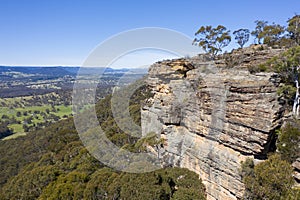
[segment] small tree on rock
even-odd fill
[[[230,31],[226,29],[226,27],[220,25],[215,28],[211,26],[203,26],[194,34],[200,38],[195,38],[193,42],[194,45],[197,45],[203,48],[206,52],[210,53],[214,56],[215,56],[220,52],[222,52],[222,48],[226,47],[231,41],[231,37],[229,34]]]
[[[247,43],[249,39],[250,33],[249,29],[240,29],[233,32],[234,36],[235,34],[235,39],[240,46],[242,49],[243,47],[246,43]]]

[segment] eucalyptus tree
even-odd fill
[[[231,41],[230,31],[224,26],[222,25],[218,25],[218,26],[214,28],[211,26],[201,26],[197,32],[195,34],[196,38],[194,39],[193,44],[202,47],[206,52],[211,54],[215,56],[220,52],[222,52],[222,48],[226,47]]]

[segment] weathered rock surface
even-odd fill
[[[293,175],[295,179],[296,180],[298,185],[300,185],[300,158],[299,158],[291,165],[293,166],[295,170],[294,169],[294,173]]]
[[[241,68],[246,68],[246,69],[250,67],[257,66],[265,62],[269,59],[279,54],[285,50],[281,48],[275,49],[266,45],[251,45],[250,47],[246,48],[233,50],[233,52],[231,53],[226,53],[218,56],[218,60],[216,60],[216,65],[220,67],[224,67],[228,66],[243,69]]]
[[[204,56],[199,56],[193,58],[159,62],[151,66],[147,80],[154,93],[154,97],[147,100],[147,104],[142,109],[142,130],[144,135],[154,131],[166,140],[165,144],[158,154],[164,165],[178,166],[190,169],[198,173],[205,184],[207,188],[208,199],[241,199],[244,189],[239,172],[241,162],[250,156],[261,160],[274,145],[274,130],[282,124],[283,107],[279,103],[276,91],[280,81],[276,75],[271,73],[261,73],[254,75],[243,69],[218,67],[215,63]]]

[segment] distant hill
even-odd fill
[[[76,75],[76,72],[79,70],[75,66],[73,71],[72,69],[73,67],[25,67],[27,66],[21,67],[2,66],[0,66],[0,72],[1,74],[5,74],[9,73],[16,72],[24,74],[37,74],[47,76],[59,76],[72,75]],[[69,68],[69,70],[67,69]]]
[[[31,76],[35,75],[49,77],[61,77],[69,75],[70,76],[76,76],[80,68],[80,73],[83,75],[92,75],[101,72],[101,70],[105,70],[105,73],[124,73],[128,72],[133,73],[144,74],[148,73],[146,68],[138,69],[130,69],[126,68],[118,69],[99,67],[75,67],[55,66],[51,67],[43,66],[34,67],[30,66],[0,66],[0,77],[5,78],[7,78],[12,77],[17,75],[27,77],[25,76],[31,75]]]

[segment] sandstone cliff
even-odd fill
[[[240,163],[248,157],[254,158],[258,161],[265,158],[266,154],[274,148],[274,131],[281,125],[284,109],[279,100],[276,92],[280,81],[277,75],[273,73],[264,73],[250,74],[247,69],[250,65],[257,64],[279,53],[281,50],[248,48],[235,53],[231,58],[234,63],[235,67],[229,66],[228,59],[220,59],[213,61],[204,55],[190,58],[159,62],[152,65],[149,71],[147,82],[154,92],[153,98],[148,99],[142,110],[142,130],[144,135],[150,132],[155,132],[166,141],[158,153],[164,165],[185,167],[198,173],[207,187],[208,199],[241,199],[244,189],[239,172],[240,168]]]

